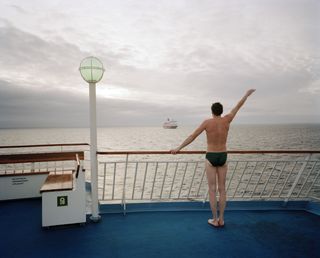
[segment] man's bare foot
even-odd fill
[[[219,220],[218,218],[218,223],[220,227],[224,227],[225,223],[224,224],[224,220]]]
[[[219,219],[208,219],[208,224],[214,227],[219,227],[220,226],[219,223]]]

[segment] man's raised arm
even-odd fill
[[[251,89],[246,92],[246,93],[238,103],[231,111],[231,112],[226,116],[230,118],[230,122],[232,121],[237,113],[243,105],[249,96],[254,92],[255,92],[255,89]]]

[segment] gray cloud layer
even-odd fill
[[[159,125],[166,117],[173,117],[183,124],[196,124],[209,115],[209,105],[215,101],[221,101],[229,111],[249,87],[257,88],[257,92],[240,113],[238,122],[262,123],[267,122],[320,122],[320,87],[319,24],[320,10],[318,1],[240,1],[197,1],[151,2],[145,1],[97,2],[95,19],[88,19],[84,10],[90,7],[69,1],[63,10],[54,2],[47,6],[41,2],[34,13],[32,3],[16,2],[5,5],[7,12],[0,10],[0,128],[17,127],[88,126],[88,90],[77,69],[82,58],[93,54],[99,56],[107,68],[104,79],[98,86],[98,122],[100,126],[119,125]],[[85,37],[85,32],[91,32],[90,37]]]

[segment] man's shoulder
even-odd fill
[[[203,122],[203,124],[207,124],[213,121],[213,118],[207,118],[209,119],[205,119]]]
[[[229,123],[231,123],[232,119],[233,121],[234,116],[233,115],[229,113],[230,114],[228,114],[224,116],[223,115],[223,119],[227,121]]]
[[[207,119],[203,120],[203,121],[200,126],[201,128],[206,129],[209,124],[211,119]]]

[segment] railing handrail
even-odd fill
[[[57,143],[55,144],[45,144],[27,145],[14,145],[4,146],[0,146],[0,149],[13,148],[25,148],[42,147],[49,147],[66,146],[88,146],[91,144],[85,143]]]
[[[0,155],[0,164],[6,164],[23,163],[42,162],[57,161],[76,160],[77,153],[80,160],[84,160],[84,152],[82,151],[74,151],[72,152],[63,152],[41,153],[34,153],[22,154],[18,154]]]
[[[229,154],[320,154],[320,150],[230,150],[226,152]],[[171,154],[171,152],[169,151],[153,151],[147,150],[149,151],[97,151],[98,156],[99,155],[137,155],[156,154]],[[204,154],[207,152],[205,151],[180,151],[176,154]]]

